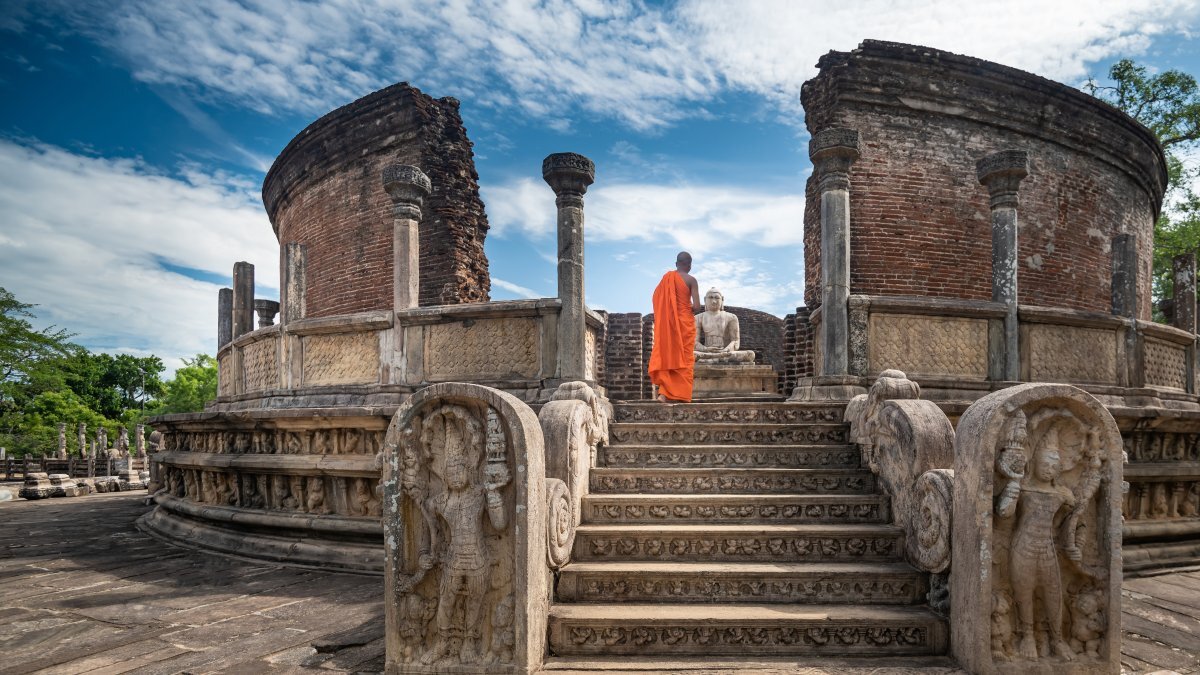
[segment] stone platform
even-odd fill
[[[146,511],[143,494],[123,492],[69,500],[15,501],[0,503],[0,611],[0,674],[93,674],[379,672],[383,664],[381,578],[301,570],[190,551],[163,544],[136,530],[133,522]],[[1200,671],[1200,569],[1125,580],[1124,586],[1122,663],[1129,674],[1169,669],[1184,675]],[[545,671],[557,675],[581,675],[602,672],[720,674],[740,670],[769,675],[962,673],[946,659],[863,658],[853,659],[758,658],[751,662],[726,658],[550,658]]]
[[[731,397],[776,397],[777,391],[778,375],[773,367],[769,365],[739,364],[722,365],[696,363],[694,371],[693,399],[698,401]]]

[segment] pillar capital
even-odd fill
[[[280,303],[269,299],[254,299],[254,307],[259,319],[258,327],[262,328],[274,325],[274,320],[280,309]]]
[[[392,164],[385,167],[382,173],[382,184],[392,200],[394,217],[420,221],[423,201],[432,191],[431,181],[423,171],[415,166],[400,164]]]
[[[990,205],[992,209],[1004,207],[1016,208],[1019,183],[1029,174],[1028,154],[1023,150],[1004,150],[987,156],[977,161],[976,167],[978,180],[989,190],[991,200]]]
[[[552,153],[544,159],[542,166],[543,178],[556,194],[556,204],[560,207],[569,205],[582,206],[582,199],[588,188],[594,181],[595,169],[594,162],[581,154],[568,153]]]
[[[846,128],[832,127],[814,133],[809,143],[809,156],[814,166],[814,174],[818,180],[818,191],[823,192],[830,190],[849,190],[849,171],[851,166],[859,157],[860,140],[858,131]]]

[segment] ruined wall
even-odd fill
[[[605,348],[606,376],[604,382],[609,398],[619,400],[637,400],[642,398],[642,383],[646,376],[642,350],[642,315],[638,313],[612,313],[608,315],[607,337]]]
[[[279,155],[263,183],[263,201],[281,246],[291,242],[307,244],[307,316],[316,317],[392,308],[392,205],[381,184],[382,167],[395,162],[418,166],[430,177],[434,191],[424,205],[420,236],[420,305],[487,301],[491,284],[483,246],[488,224],[479,192],[471,147],[454,98],[434,99],[403,82],[376,92],[323,116],[296,136]]]
[[[1109,312],[1111,285],[1111,237],[1125,232],[1138,235],[1139,317],[1149,319],[1152,234],[1166,180],[1162,152],[1149,132],[1119,111],[1075,89],[1012,68],[922,47],[867,41],[853,52],[831,52],[819,60],[820,75],[805,84],[802,96],[809,132],[835,126],[857,129],[861,136],[861,157],[851,169],[851,292],[856,294],[903,295],[990,300],[991,238],[987,191],[976,179],[975,160],[1001,149],[1027,150],[1032,172],[1020,185],[1019,230],[1019,301],[1023,304]],[[810,178],[805,219],[806,304],[813,309],[820,303],[820,228],[815,186]]]

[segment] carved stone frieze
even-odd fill
[[[740,537],[692,535],[659,535],[639,533],[618,534],[583,532],[577,534],[575,554],[578,558],[596,560],[611,559],[666,560],[682,558],[700,558],[706,560],[769,560],[810,561],[841,558],[867,560],[895,559],[899,552],[897,545],[899,536],[881,536],[831,530],[828,534],[809,536],[800,534],[758,535],[752,534]]]
[[[302,337],[303,369],[303,382],[305,386],[317,386],[347,384],[370,384],[379,382],[379,336],[376,331],[326,335],[310,335]]]
[[[1200,434],[1164,432],[1149,430],[1135,430],[1125,434],[1123,438],[1124,447],[1131,463],[1154,462],[1200,461]]]
[[[231,349],[217,356],[218,367],[218,396],[230,396],[234,394],[234,374],[232,369],[233,359],[233,353]]]
[[[651,449],[636,449],[625,447],[615,447],[604,450],[605,465],[609,467],[653,467],[657,466],[687,468],[712,467],[848,468],[858,467],[859,452],[851,450],[839,450],[833,451],[822,448],[807,448],[776,450],[766,448],[701,451],[697,449],[662,451]]]
[[[866,499],[825,501],[774,499],[760,503],[732,503],[684,498],[672,503],[614,503],[598,497],[589,501],[586,513],[590,522],[601,523],[631,522],[635,523],[674,522],[875,522],[886,514],[879,501],[873,498]]]
[[[909,559],[914,561],[919,569],[939,574],[949,569],[951,562],[952,512],[953,504],[953,469],[934,469],[925,472],[919,477],[913,489],[914,493],[911,505],[914,510],[910,517],[911,531],[907,540],[909,549]]]
[[[1117,333],[1111,330],[1044,324],[1031,324],[1027,329],[1030,381],[1093,383],[1115,385],[1117,381]]]
[[[595,652],[620,653],[675,652],[685,646],[701,646],[711,650],[734,645],[747,648],[791,647],[801,645],[819,651],[823,649],[843,651],[854,646],[868,652],[880,647],[895,646],[926,648],[930,645],[930,632],[927,626],[883,627],[814,624],[810,626],[725,626],[699,627],[694,625],[633,627],[613,626],[605,628],[564,624],[563,630],[569,631],[570,641],[575,648],[593,647]]]
[[[181,500],[197,504],[234,507],[242,511],[277,511],[303,513],[319,516],[378,518],[380,514],[380,503],[376,495],[377,478],[312,475],[307,476],[258,473],[239,470],[209,470],[186,468],[165,464],[160,467],[163,478],[163,492]]]
[[[615,422],[737,423],[782,423],[793,424],[816,423],[837,424],[842,421],[842,408],[838,406],[774,406],[767,404],[740,407],[732,406],[701,406],[619,405],[615,407]]]
[[[1146,385],[1165,387],[1186,391],[1187,385],[1186,371],[1187,367],[1187,354],[1184,346],[1148,337],[1144,341],[1144,364],[1145,379]]]
[[[274,429],[247,431],[175,431],[168,435],[167,452],[197,452],[219,454],[351,455],[375,455],[381,446],[384,432],[380,430],[355,428],[326,428],[292,430]]]
[[[515,377],[529,379],[535,378],[539,371],[539,331],[537,319],[517,317],[513,318],[487,319],[430,325],[426,329],[424,365],[427,379],[431,381],[444,381],[458,379],[502,378]]]
[[[847,436],[845,428],[841,426],[766,426],[758,427],[736,426],[711,428],[706,426],[687,427],[672,425],[649,425],[615,424],[609,429],[614,443],[637,444],[705,444],[709,445],[796,444],[821,444],[830,445],[845,444]]]
[[[273,337],[248,344],[242,350],[242,367],[244,382],[244,391],[248,393],[278,388],[280,384],[278,348],[278,337]]]
[[[549,600],[546,524],[547,508],[541,431],[532,410],[509,394],[477,385],[450,383],[427,387],[411,398],[393,417],[383,445],[383,514],[387,567],[385,575],[386,653],[388,671],[422,673],[469,672],[524,673],[539,670],[543,653]]]
[[[977,401],[963,414],[956,432],[953,505],[952,642],[955,657],[971,672],[1054,673],[1115,673],[1120,671],[1121,514],[1123,450],[1120,434],[1110,413],[1094,397],[1072,386],[1056,384],[1024,384],[998,391]]]
[[[876,372],[893,368],[913,374],[957,377],[982,380],[987,378],[988,324],[986,319],[937,317],[893,314],[872,314],[869,320],[868,357],[870,371]]]
[[[695,474],[687,472],[645,473],[624,472],[618,473],[593,473],[591,480],[592,491],[655,494],[695,493],[700,494],[743,493],[749,492],[782,494],[802,492],[838,493],[863,491],[873,484],[863,472],[830,472],[810,473],[768,472],[751,474],[733,470],[720,474]]]
[[[1124,495],[1122,509],[1126,521],[1151,521],[1200,517],[1200,479],[1192,477],[1178,480],[1157,479],[1153,480],[1131,480],[1128,492]]]
[[[568,591],[574,601],[610,602],[616,600],[625,602],[666,601],[742,602],[905,603],[919,601],[923,585],[914,573],[906,577],[842,579],[813,578],[779,579],[755,576],[743,577],[709,575],[689,578],[645,578],[635,579],[619,574],[588,574],[579,579],[569,578],[559,584],[560,597],[564,592],[564,583],[574,583]]]

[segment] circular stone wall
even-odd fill
[[[1011,148],[1028,152],[1031,174],[1019,185],[1019,300],[1022,304],[1104,312],[1111,310],[1111,239],[1126,232],[1138,237],[1138,317],[1150,318],[1150,273],[1153,230],[1166,182],[1163,154],[1152,134],[1125,114],[1076,89],[1012,68],[922,47],[867,40],[854,52],[830,52],[819,61],[820,75],[805,84],[802,96],[809,132],[841,126],[859,131],[862,155],[851,169],[851,293],[991,300],[991,235],[988,191],[977,181],[975,161],[994,152]],[[810,177],[805,218],[806,305],[813,309],[820,303],[820,203]]]
[[[472,151],[458,109],[458,101],[452,98],[433,99],[403,82],[376,92],[325,115],[298,134],[277,157],[263,184],[263,201],[280,244],[299,243],[307,245],[307,317],[322,317],[393,307],[393,231],[391,203],[380,182],[383,167],[394,162],[420,167],[431,179],[433,192],[425,202],[420,230],[420,306],[487,301],[491,284],[483,248],[488,225],[479,193]]]

